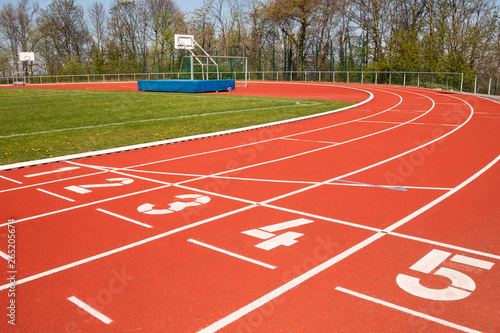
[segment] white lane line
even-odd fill
[[[409,125],[423,125],[442,126],[446,126],[455,127],[460,125],[448,124],[442,124],[424,123],[418,123],[410,122]],[[357,122],[373,123],[390,124],[401,124],[402,122],[381,121],[373,121],[365,120],[361,120]]]
[[[218,112],[198,114],[188,115],[173,117],[167,117],[151,119],[143,119],[139,120],[105,124],[85,126],[71,128],[53,129],[55,130],[24,133],[17,133],[9,135],[1,136],[0,135],[0,139],[5,138],[9,138],[34,135],[45,134],[68,131],[74,131],[78,130],[100,128],[105,127],[118,126],[127,124],[140,123],[161,121],[188,118],[201,117],[224,114],[233,113],[237,113],[253,111],[273,109],[290,108],[294,107],[309,106],[319,105],[322,103],[311,103],[309,104],[294,104],[282,106],[269,107],[249,109],[224,111]]]
[[[415,241],[434,245],[451,249],[466,252],[477,255],[495,259],[500,261],[500,256],[489,253],[484,252],[470,249],[445,243],[440,242],[422,238],[404,234],[395,232],[388,232],[389,235],[406,239],[414,240]]]
[[[321,141],[315,140],[310,140],[300,139],[296,139],[285,137],[284,137],[280,139],[283,140],[295,141],[304,142],[311,142],[316,143],[333,144],[339,144],[336,142]]]
[[[96,210],[109,215],[116,217],[129,222],[142,226],[148,228],[152,228],[152,226],[138,221],[134,220],[118,214],[102,209],[98,208]]]
[[[419,312],[391,303],[369,296],[353,291],[340,287],[335,287],[336,290],[359,298],[397,310],[415,316],[444,325],[448,327],[466,332],[473,333],[481,333],[479,331],[472,329],[441,319]]]
[[[68,298],[68,300],[98,319],[105,323],[109,325],[113,320],[96,310],[87,304],[83,302],[76,297],[74,296]]]
[[[326,269],[386,235],[388,233],[377,233],[347,250],[327,261],[319,265],[289,282],[281,286],[260,298],[254,301],[214,323],[206,328],[200,331],[204,333],[215,332],[263,305],[291,289],[308,279]],[[474,113],[473,107],[464,100],[457,98],[465,103],[470,107],[471,113],[468,119],[458,127],[448,133],[425,144],[398,155],[342,176],[334,178],[329,181],[325,181],[325,183],[346,177],[385,163],[424,147],[444,138],[459,129],[470,121]],[[301,190],[291,192],[287,194],[276,197],[263,202],[264,204],[299,193],[316,187],[321,185],[313,185]],[[394,225],[400,226],[409,221],[409,219],[401,223],[397,221]],[[435,102],[431,99],[433,106],[429,111],[435,107]],[[425,95],[417,94],[429,99]],[[391,226],[385,230],[392,230]],[[424,117],[425,113],[418,117]]]
[[[108,149],[71,155],[62,156],[12,164],[0,166],[0,171],[48,163],[64,161],[113,153],[145,148],[187,141],[196,139],[213,137],[223,135],[242,132],[255,129],[261,129],[273,126],[291,123],[302,120],[314,118],[347,110],[355,108],[370,102],[375,97],[371,92],[360,89],[349,87],[326,85],[320,85],[316,84],[316,86],[321,86],[360,91],[369,95],[367,99],[359,103],[353,105],[338,109],[316,114],[295,118],[263,124],[228,130],[218,132],[208,133],[184,137],[128,146]],[[222,149],[223,150],[232,149],[236,147]],[[160,161],[151,163],[153,164],[162,162]],[[262,82],[257,83],[262,84]],[[185,156],[180,158],[185,158]]]
[[[114,197],[104,199],[96,201],[75,206],[62,209],[41,214],[34,216],[23,218],[15,221],[16,224],[19,223],[43,217],[52,215],[69,211],[98,204],[110,201],[128,197],[140,194],[158,190],[172,186],[170,185],[166,185],[148,189],[136,192],[126,194]],[[10,223],[0,224],[0,227],[6,226]]]
[[[121,247],[105,252],[68,264],[46,271],[16,281],[17,285],[23,284],[46,276],[88,263],[124,251],[168,236],[186,230],[232,215],[257,207],[256,205],[250,205],[206,219],[168,231]],[[9,288],[10,284],[0,285],[0,290],[4,290]]]
[[[199,332],[205,333],[214,332],[226,326],[277,297],[317,274],[377,240],[384,236],[390,234],[381,232],[374,235],[362,242],[352,247],[346,251],[319,265],[291,281],[281,286],[262,297],[254,301],[225,317],[221,319]],[[500,159],[500,154],[498,157],[477,173],[456,187],[451,191],[441,197],[447,197],[462,188],[487,170],[492,166]],[[401,226],[409,221],[417,215],[411,213],[408,218],[402,219],[384,230],[389,231]]]
[[[319,131],[339,126],[352,123],[357,121],[358,119],[353,120],[341,123],[330,125],[315,129],[311,130],[304,131],[280,137],[273,138],[229,147],[187,155],[144,163],[130,166],[126,167],[126,169],[130,169],[135,168],[177,160],[182,159],[204,155],[245,147],[292,137],[317,131]],[[365,119],[376,116],[389,111],[393,108],[398,106],[401,103],[402,99],[399,95],[391,92],[387,92],[400,97],[400,101],[395,105],[387,109],[378,112],[372,115],[363,117],[359,119]],[[360,103],[356,104],[352,108],[358,107],[362,105],[367,103],[373,99],[373,94],[367,91],[365,92],[370,94],[370,98]],[[319,114],[313,116],[320,116],[338,112],[350,109],[349,107],[347,108],[339,109]],[[301,119],[308,119],[303,117],[301,118],[296,118],[289,121],[290,122],[295,121]],[[266,124],[269,128],[271,124]]]
[[[317,274],[323,271],[354,253],[388,234],[386,233],[379,232],[329,260],[319,265],[289,282],[281,286],[267,294],[212,324],[199,332],[207,333],[210,332],[215,332],[222,328],[239,319],[254,310],[260,307],[277,297]],[[462,188],[487,170],[500,159],[500,154],[497,158],[470,178],[459,185],[452,191],[448,192],[441,197],[447,197]],[[397,222],[384,230],[390,231],[406,223],[412,219],[410,217]],[[416,215],[412,214],[408,216],[412,216],[415,217]]]
[[[471,111],[469,117],[460,126],[441,136],[435,139],[424,144],[389,158],[360,169],[351,172],[337,177],[335,177],[318,184],[309,186],[295,191],[290,192],[280,196],[265,201],[262,203],[267,203],[279,200],[323,185],[329,183],[336,181],[340,179],[344,179],[353,175],[373,168],[384,164],[391,161],[409,154],[413,152],[423,148],[445,138],[460,129],[468,123],[472,117],[474,113],[474,109],[470,104],[463,100],[455,97],[468,105]],[[426,112],[410,121],[412,121],[427,114]],[[432,100],[433,104],[432,108],[428,112],[432,110],[435,105],[434,100]],[[401,125],[393,127],[383,131],[386,131],[392,129]],[[345,143],[350,141],[346,141]]]
[[[310,185],[322,183],[315,181],[308,181],[286,180],[269,179],[261,178],[236,177],[228,176],[217,176],[209,175],[209,179],[210,178],[233,180],[276,183],[299,184]],[[191,177],[203,177],[208,175],[196,174],[190,174],[170,172],[166,172],[147,170],[129,169],[125,168],[113,170],[115,171],[132,172],[151,174],[171,175]],[[418,186],[411,186],[401,185],[406,189],[432,190],[447,191],[452,190],[452,188],[440,187]],[[374,187],[371,185],[362,184],[342,183],[328,183],[327,185],[343,186],[360,187]],[[375,185],[395,188],[399,188],[399,186],[394,186],[383,184],[373,184]],[[126,174],[131,177],[134,175]]]
[[[81,175],[65,178],[44,182],[33,184],[23,186],[10,189],[0,190],[0,193],[8,192],[18,190],[24,189],[32,187],[36,187],[53,183],[80,178],[96,175],[102,174],[108,172],[107,170],[105,171],[98,172],[87,174]],[[103,169],[100,170],[104,170],[104,167]]]
[[[26,178],[28,178],[40,176],[57,173],[75,170],[78,169],[80,169],[80,167],[64,167],[59,169],[43,172],[34,174],[30,174],[23,176]]]
[[[0,178],[2,178],[9,181],[19,184],[24,184],[21,182],[16,180],[3,176],[0,175]]]
[[[472,176],[454,188],[416,211],[385,229],[386,232],[391,232],[428,210],[455,193],[473,181],[478,177],[489,169],[500,160],[500,154],[495,159],[476,173]]]
[[[265,267],[265,268],[274,269],[277,267],[254,259],[234,253],[214,246],[195,240],[191,239],[187,239],[189,240],[187,241],[209,249],[228,255],[245,261]]]
[[[0,257],[4,258],[6,260],[10,260],[10,256],[2,251],[0,251]]]
[[[354,253],[372,243],[385,235],[381,233],[377,233],[356,245],[317,266],[303,274],[284,284],[258,299],[250,303],[245,306],[199,331],[199,333],[210,333],[218,331],[226,326],[281,295],[335,264]]]
[[[38,188],[37,190],[46,194],[63,199],[67,201],[74,202],[75,202],[75,200],[70,198],[65,197],[61,195],[53,193],[49,191]]]

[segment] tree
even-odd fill
[[[107,16],[103,3],[96,2],[91,4],[88,11],[89,20],[91,24],[90,29],[95,44],[100,53],[102,52],[106,42]]]
[[[16,7],[10,3],[4,5],[0,12],[0,36],[3,36],[8,42],[12,61],[17,67],[18,61],[18,56],[19,52],[24,51],[30,52],[34,50],[36,42],[35,38],[35,20],[38,10],[38,4],[30,5],[29,0],[20,0]]]
[[[84,17],[83,7],[75,5],[75,0],[53,0],[46,9],[41,11],[40,17],[38,21],[38,26],[41,36],[41,42],[39,46],[39,52],[44,59],[49,73],[57,73],[63,71],[65,62],[72,60],[72,65],[75,63],[82,64],[86,54],[89,36]]]

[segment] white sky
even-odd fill
[[[203,0],[173,0],[178,5],[181,10],[185,12],[189,11],[193,11],[201,7],[203,3]],[[75,0],[76,3],[81,6],[87,11],[89,5],[97,1],[103,3],[108,9],[113,2],[113,0]],[[44,7],[53,1],[51,0],[33,0],[30,2],[38,2],[41,7]],[[0,7],[4,4],[10,3],[17,4],[18,0],[0,0]]]

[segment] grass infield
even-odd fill
[[[0,161],[1,165],[131,145],[219,131],[283,120],[333,110],[353,104],[345,102],[261,97],[250,97],[209,94],[183,94],[103,91],[62,90],[0,89]]]

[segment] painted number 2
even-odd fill
[[[451,285],[443,289],[434,289],[423,286],[418,278],[404,274],[399,274],[396,279],[398,285],[404,290],[412,295],[427,299],[445,301],[451,301],[463,299],[467,297],[475,290],[476,286],[474,280],[467,275],[454,269],[443,267],[439,267],[447,258],[451,256],[451,253],[434,249],[409,268],[413,271],[445,277],[451,280]],[[461,264],[487,270],[491,269],[494,264],[490,262],[460,255],[455,255],[449,261]]]
[[[105,180],[109,183],[96,184],[78,185],[77,185],[66,187],[64,188],[67,190],[81,194],[84,194],[91,193],[93,189],[97,188],[101,188],[118,187],[130,184],[134,182],[134,180],[129,178],[110,178]]]
[[[178,195],[174,197],[182,200],[186,200],[192,199],[189,201],[176,201],[169,204],[169,209],[154,209],[155,205],[147,203],[140,206],[137,209],[139,212],[150,215],[160,215],[173,213],[184,209],[187,207],[199,206],[208,203],[211,199],[207,196],[196,194],[188,194],[184,195]]]

